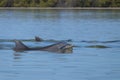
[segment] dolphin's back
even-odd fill
[[[66,46],[68,44],[65,42],[60,42],[49,46],[43,47],[42,50],[46,51],[57,52],[61,52],[62,51],[62,47]]]

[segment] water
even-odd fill
[[[0,80],[55,80],[119,80],[120,78],[120,23],[120,10],[16,10],[9,10],[5,9],[7,10],[0,10]],[[26,45],[33,47],[40,46],[44,46],[55,43],[56,42],[53,41],[58,40],[58,41],[71,39],[69,43],[73,45],[73,53],[71,54],[63,54],[41,51],[32,51],[16,52],[11,49],[14,47],[14,39],[22,40]],[[34,36],[38,36],[44,39],[46,41],[40,42],[35,42],[34,40]]]

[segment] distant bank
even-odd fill
[[[120,7],[0,7],[0,9],[77,9],[75,10],[79,9],[77,10],[82,9],[80,10],[84,9],[83,10],[85,9],[88,10],[86,9],[91,10],[104,9],[116,9],[120,10]]]
[[[120,7],[120,0],[0,0],[0,7]]]

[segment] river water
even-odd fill
[[[18,9],[20,10],[14,9],[1,9],[0,12],[0,80],[120,80],[120,10],[52,10],[24,9]],[[40,46],[44,46],[52,44],[62,40],[70,40],[67,42],[71,44],[74,46],[73,49],[73,53],[69,54],[65,54],[55,53],[44,51],[31,51],[17,52],[13,51],[14,43],[14,39],[23,41],[26,45],[33,47]],[[41,38],[45,40],[46,41],[40,42],[33,41],[35,36],[39,36]]]

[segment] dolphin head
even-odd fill
[[[73,50],[73,46],[70,44],[66,44],[60,48],[61,53],[72,53]]]

